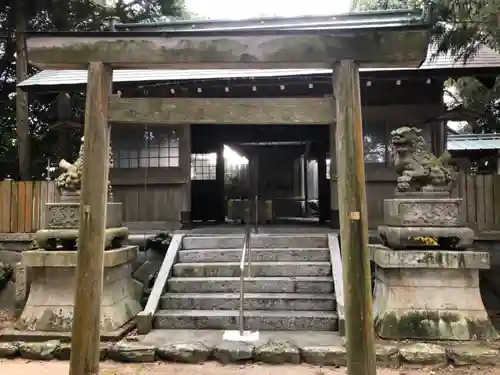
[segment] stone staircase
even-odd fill
[[[338,323],[328,240],[325,234],[279,235],[252,235],[251,244],[251,278],[245,280],[245,330],[303,330],[332,331],[337,330]],[[179,252],[153,320],[153,329],[238,329],[240,298],[240,270],[239,266],[244,236],[229,236],[185,236]]]

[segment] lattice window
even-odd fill
[[[113,146],[114,164],[114,168],[135,168],[158,167],[162,168],[169,167],[179,167],[179,138],[175,131],[161,130],[150,130],[139,132],[128,132],[120,135],[119,139],[115,141]]]
[[[217,153],[209,153],[207,154],[191,154],[191,180],[216,180],[216,175]]]

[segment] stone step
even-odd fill
[[[301,261],[305,262],[314,261],[330,261],[330,253],[328,248],[278,248],[274,249],[256,248],[250,251],[252,261],[260,261],[264,262],[269,261],[289,262],[294,261]],[[210,249],[180,250],[178,253],[178,263],[184,263],[209,262],[240,262],[242,249]]]
[[[251,248],[328,248],[328,240],[326,234],[285,234],[281,235],[259,234],[252,234],[251,239]],[[183,240],[183,249],[242,249],[244,235],[225,235],[223,236],[186,236]]]
[[[322,293],[315,294],[305,293],[245,293],[244,298],[244,310],[274,310],[331,311],[335,311],[336,308],[335,297],[332,293],[328,294]],[[240,293],[166,293],[161,297],[160,306],[161,309],[173,310],[177,309],[184,310],[238,310],[240,307]]]
[[[254,277],[245,280],[245,292],[252,293],[334,293],[334,285],[332,277],[321,277]],[[240,277],[173,277],[168,279],[165,292],[180,293],[239,293],[240,289]]]
[[[251,277],[278,276],[287,276],[291,277],[298,276],[330,276],[332,271],[330,262],[253,262],[251,265]],[[240,262],[218,262],[216,263],[178,263],[173,266],[173,277],[240,277]]]
[[[322,331],[336,331],[338,328],[338,321],[336,313],[332,312],[312,311],[266,311],[254,310],[245,312],[244,326],[246,330],[280,330],[297,331],[301,330]],[[155,313],[153,325],[155,329],[205,329],[234,330],[239,329],[239,311],[235,310],[231,311],[227,310],[160,310]]]

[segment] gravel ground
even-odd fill
[[[347,372],[345,368],[338,369],[307,365],[281,365],[277,366],[256,364],[238,365],[221,365],[217,363],[206,363],[202,365],[190,365],[161,363],[149,364],[133,364],[127,365],[110,362],[103,362],[100,366],[100,375],[228,375],[274,375],[278,372],[282,375],[345,375]],[[28,374],[45,375],[67,375],[69,371],[69,363],[56,361],[42,362],[22,360],[0,360],[0,374],[5,375],[24,375]],[[378,375],[492,375],[500,375],[500,368],[450,368],[441,370],[432,370],[424,369],[412,370],[402,369],[398,370],[382,369],[377,370]]]

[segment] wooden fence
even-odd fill
[[[453,191],[453,196],[464,198],[462,209],[466,217],[467,225],[473,229],[477,233],[500,230],[500,176],[496,174],[478,175],[471,175],[463,172],[459,175],[457,188]]]
[[[44,212],[43,207],[46,202],[58,202],[59,194],[53,181],[0,181],[0,233],[31,233],[43,228],[45,224]],[[473,175],[460,173],[457,186],[452,195],[464,199],[462,208],[466,217],[467,225],[478,233],[496,231],[500,231],[500,176],[495,174],[483,175]]]
[[[0,181],[0,233],[32,233],[44,227],[44,204],[48,202],[56,202],[59,198],[59,194],[54,181]]]

